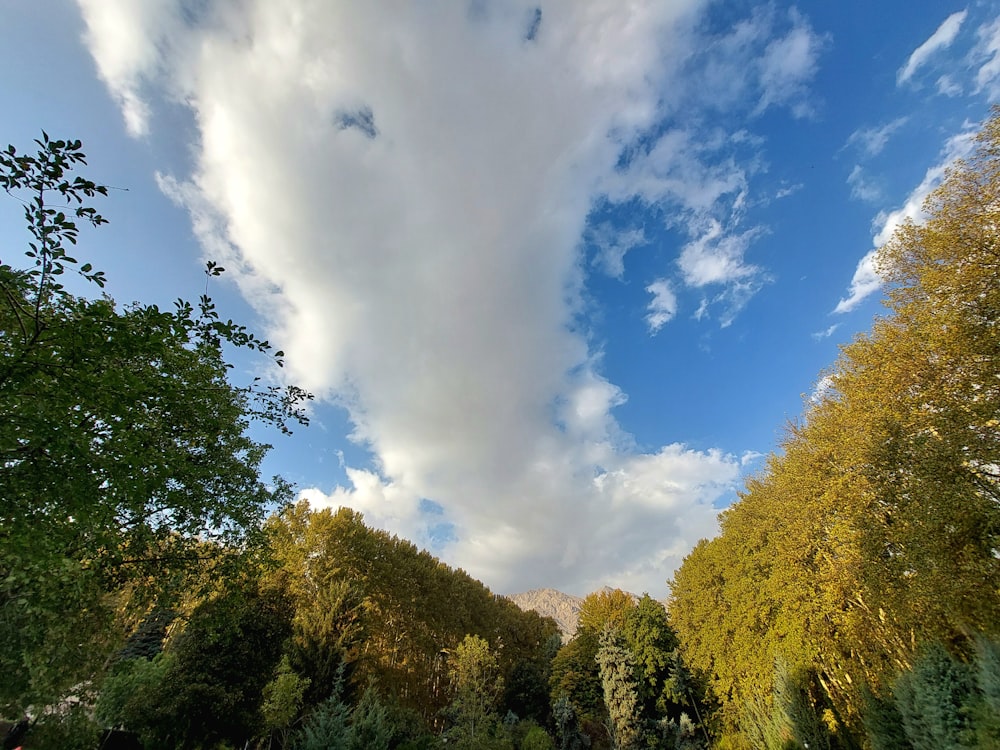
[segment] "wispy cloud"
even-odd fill
[[[874,128],[864,128],[854,131],[847,140],[846,146],[858,146],[867,157],[877,156],[882,151],[892,136],[897,131],[908,121],[908,117],[899,117],[880,127]]]
[[[798,12],[793,9],[790,13],[792,27],[785,36],[769,41],[759,62],[760,84],[762,91],[756,111],[761,112],[772,106],[790,104],[792,113],[798,118],[813,115],[813,108],[808,96],[808,83],[815,75],[818,65],[818,58],[826,40],[814,33]]]
[[[899,85],[909,82],[918,69],[925,65],[930,57],[935,53],[950,46],[956,38],[967,15],[967,11],[963,10],[950,15],[929,38],[914,50],[904,65],[897,73],[897,82]]]
[[[851,198],[873,203],[879,201],[882,197],[882,192],[878,185],[873,182],[865,175],[864,170],[860,165],[855,165],[852,170],[847,179],[847,183],[851,189]]]
[[[881,281],[876,269],[876,260],[879,249],[890,239],[900,225],[907,220],[919,222],[923,217],[923,206],[929,194],[938,187],[949,165],[970,153],[973,143],[973,132],[968,130],[949,139],[944,148],[939,162],[927,170],[921,182],[910,194],[902,206],[890,212],[880,214],[875,220],[876,230],[873,248],[862,257],[857,266],[849,287],[847,295],[840,300],[834,310],[835,313],[846,313],[856,308],[860,303],[880,289]]]
[[[597,248],[597,254],[593,262],[608,275],[614,278],[621,279],[625,273],[624,260],[625,256],[630,250],[648,243],[643,229],[631,229],[619,232],[610,222],[605,222],[591,228],[588,233],[588,239]]]
[[[814,333],[810,335],[813,339],[818,341],[823,340],[832,336],[839,327],[839,324],[834,324],[823,330]]]
[[[1000,40],[1000,17],[992,22],[981,27],[977,32],[977,42],[972,54],[972,58],[978,66],[975,85],[977,92],[986,92],[994,102],[1000,97]]]
[[[723,110],[745,106],[751,114],[759,115],[771,107],[787,107],[795,117],[810,116],[815,108],[809,85],[818,68],[819,57],[828,43],[828,38],[814,31],[806,18],[793,8],[786,14],[778,14],[772,4],[759,4],[750,17],[736,22],[724,32],[705,40],[699,48],[691,51],[693,61],[688,72],[692,98],[701,100],[705,106]]]
[[[963,92],[963,86],[950,75],[943,75],[936,81],[936,88],[939,94],[950,97],[960,96]]]

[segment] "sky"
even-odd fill
[[[1000,97],[1000,0],[808,3],[683,0],[438,0],[370,2],[332,0],[0,0],[6,40],[0,48],[0,140],[27,151],[40,132],[83,141],[89,177],[112,188],[99,207],[111,224],[82,235],[79,255],[106,271],[115,300],[165,304],[204,293],[206,259],[227,268],[208,288],[225,315],[249,324],[287,353],[283,377],[314,392],[312,424],[289,437],[259,432],[273,446],[264,471],[285,476],[314,507],[355,507],[370,525],[403,536],[504,594],[550,586],[579,596],[607,584],[664,598],[670,576],[697,541],[717,533],[717,518],[799,415],[843,346],[885,312],[872,259],[902,219],[920,220],[920,205]],[[16,202],[0,202],[3,261],[15,263],[27,241]],[[253,375],[259,365],[238,359],[237,376]]]

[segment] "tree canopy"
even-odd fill
[[[20,264],[10,257],[0,265],[0,466],[0,642],[0,665],[5,676],[0,689],[0,705],[17,706],[50,701],[86,676],[105,657],[97,634],[106,631],[111,612],[142,591],[169,586],[173,575],[218,555],[246,549],[269,511],[289,499],[285,482],[264,483],[258,469],[268,447],[247,437],[248,422],[256,417],[287,431],[288,421],[307,421],[300,404],[309,395],[294,387],[231,384],[224,352],[226,345],[247,348],[281,361],[282,354],[241,326],[221,319],[210,297],[202,296],[197,307],[179,300],[173,312],[139,304],[121,308],[105,295],[90,299],[69,293],[65,279],[73,271],[98,288],[104,285],[104,274],[69,254],[83,223],[98,226],[106,221],[88,201],[107,193],[106,188],[71,172],[86,163],[80,141],[53,140],[43,133],[34,155],[21,155],[12,145],[0,154],[0,187],[22,204],[31,240]],[[209,263],[209,276],[223,270]]]
[[[826,395],[808,405],[801,423],[790,428],[780,453],[771,457],[763,474],[749,481],[739,501],[722,515],[720,537],[697,545],[672,580],[671,617],[689,663],[710,677],[731,730],[752,724],[753,706],[790,707],[780,674],[790,674],[831,733],[826,741],[848,745],[863,732],[859,724],[873,694],[886,696],[897,676],[913,668],[926,643],[941,642],[955,647],[977,632],[996,637],[1000,620],[1000,420],[1000,253],[997,232],[1000,216],[1000,114],[994,114],[978,136],[972,157],[954,164],[924,206],[925,222],[905,222],[878,254],[878,268],[886,284],[888,314],[846,348],[828,374]]]

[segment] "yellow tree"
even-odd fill
[[[738,720],[735,705],[759,702],[772,689],[775,659],[782,658],[792,670],[809,669],[838,718],[853,723],[861,709],[864,684],[878,691],[898,672],[909,667],[921,643],[980,631],[995,634],[1000,626],[1000,429],[1000,202],[1000,115],[996,114],[983,128],[971,159],[957,163],[925,205],[926,222],[904,224],[879,254],[879,269],[886,281],[890,314],[845,349],[830,373],[832,387],[824,400],[809,406],[801,424],[792,429],[763,474],[749,481],[740,501],[723,515],[720,538],[698,545],[677,573],[672,585],[671,618],[690,664],[709,673],[731,720]]]

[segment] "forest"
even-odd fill
[[[265,378],[239,383],[229,359],[237,349],[280,368],[284,354],[244,326],[223,318],[208,294],[165,310],[139,303],[121,307],[101,292],[105,274],[71,255],[81,229],[106,223],[93,204],[108,188],[75,173],[87,165],[81,142],[41,136],[29,154],[10,146],[0,153],[0,186],[23,209],[28,241],[0,264],[0,681],[5,748],[276,748],[728,749],[926,750],[1000,747],[1000,188],[1000,112],[993,112],[967,161],[955,163],[926,204],[924,221],[904,223],[878,254],[887,312],[843,350],[768,463],[721,515],[719,536],[699,543],[672,577],[668,602],[608,589],[585,597],[576,633],[562,637],[554,621],[526,611],[405,540],[367,526],[357,511],[312,509],[281,479],[264,480],[259,471],[268,446],[247,437],[252,422],[285,432],[307,426],[309,392]],[[209,262],[208,280],[225,271]]]

